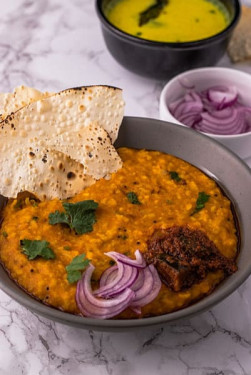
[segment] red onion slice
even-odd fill
[[[100,279],[99,286],[101,287],[105,286],[111,282],[116,278],[118,270],[118,268],[117,264],[106,269],[102,274]]]
[[[113,317],[117,315],[128,307],[135,294],[131,289],[125,289],[120,295],[115,298],[108,299],[103,299],[97,298],[93,295],[91,285],[91,277],[94,270],[94,267],[91,263],[87,268],[81,280],[77,283],[76,302],[78,307],[83,315],[89,317],[101,319],[107,319]]]
[[[107,285],[116,278],[118,270],[117,266],[115,264],[114,266],[110,267],[103,272],[100,279],[100,287],[106,286]],[[139,273],[137,278],[131,287],[131,289],[135,292],[143,286],[144,282],[145,279],[143,270],[139,270]]]
[[[117,268],[118,270],[115,277],[106,279],[106,274],[102,275],[101,280],[100,288],[95,291],[94,294],[100,297],[108,298],[113,296],[119,293],[125,289],[130,287],[134,283],[138,276],[138,270],[146,266],[145,261],[140,251],[136,249],[135,253],[136,261],[122,254],[116,252],[112,252],[104,253],[113,259],[117,262]],[[110,270],[106,272],[111,272]]]
[[[136,260],[131,259],[122,254],[111,252],[106,254],[116,260],[117,264],[104,271],[100,280],[100,288],[93,292],[91,286],[91,277],[95,267],[91,263],[87,268],[77,285],[76,300],[77,305],[84,316],[102,319],[107,319],[117,315],[129,307],[137,314],[141,315],[141,307],[151,302],[158,294],[161,286],[161,282],[156,269],[152,264],[143,268],[142,265],[145,261],[139,250],[135,251]],[[122,263],[121,259],[125,262],[129,264]]]
[[[173,102],[172,101],[169,105],[169,109],[170,111],[174,116],[174,114],[181,103],[183,103],[183,98],[181,98],[177,100]]]
[[[161,286],[161,281],[159,277],[158,273],[153,264],[151,264],[142,271],[145,273],[145,280],[144,285],[140,289],[135,292],[135,295],[131,303],[130,302],[130,307],[140,307],[144,306],[152,301],[156,298],[159,293]]]
[[[251,130],[251,107],[245,106],[238,102],[238,95],[236,87],[232,86],[225,86],[214,86],[200,92],[196,92],[193,88],[187,87],[187,92],[180,98],[169,104],[169,109],[172,115],[181,123],[197,130],[207,133],[222,135],[240,134]],[[182,88],[186,88],[182,83],[181,84]]]
[[[218,114],[213,113],[206,113],[202,114],[202,120],[200,123],[200,130],[208,133],[212,133],[221,135],[234,134],[239,134],[245,131],[246,126],[244,113],[237,109],[233,108],[225,117],[220,118],[221,122],[219,125]],[[220,112],[230,109],[226,108]]]
[[[185,114],[189,114],[191,112],[201,113],[203,106],[203,105],[196,102],[188,102],[182,101],[184,102],[180,104],[173,113],[174,116],[178,119],[180,119],[180,115],[181,116]]]
[[[237,101],[238,95],[237,90],[235,86],[230,86],[228,87],[213,87],[209,89],[208,88],[207,94],[208,92],[208,98],[215,107],[220,110],[229,106],[231,106]]]
[[[192,127],[196,124],[201,120],[201,114],[196,112],[192,112],[191,110],[190,114],[184,114],[179,117],[179,121],[190,127]]]
[[[118,271],[116,275],[116,279],[115,277],[111,282],[109,286],[111,289],[117,285],[122,281],[124,280],[125,274],[125,267],[122,263],[118,263],[117,265]],[[93,293],[97,295],[101,288],[99,288]]]
[[[124,264],[129,265],[133,267],[140,268],[144,268],[146,267],[146,263],[144,258],[139,250],[136,250],[135,253],[136,260],[134,260],[126,256],[126,255],[115,252],[109,252],[104,254],[107,255],[113,259],[117,262],[118,261]]]
[[[131,287],[131,288],[135,293],[140,289],[143,287],[145,280],[145,275],[144,268],[143,270],[139,270],[139,274],[136,280],[132,286]]]
[[[135,292],[135,296],[130,306],[140,306],[140,302],[142,298],[145,298],[145,296],[152,292],[154,282],[153,277],[151,270],[148,265],[143,271],[144,275],[144,283],[141,288],[136,291]]]
[[[114,296],[122,292],[126,289],[130,287],[134,283],[138,276],[138,269],[134,267],[118,262],[118,271],[117,276],[119,273],[119,271],[122,266],[123,269],[122,278],[120,278],[120,275],[115,277],[110,283],[97,289],[93,294],[100,297],[109,298]]]

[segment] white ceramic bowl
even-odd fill
[[[196,89],[200,91],[215,85],[232,85],[236,86],[240,97],[240,101],[244,104],[251,106],[251,75],[237,70],[227,68],[215,67],[204,68],[191,70],[176,76],[165,85],[160,96],[160,105],[159,110],[161,119],[181,125],[186,126],[173,117],[168,108],[168,105],[180,97],[185,93],[185,89],[180,85],[180,81],[184,82],[188,81],[194,84]],[[209,136],[220,142],[233,151],[243,159],[247,161],[251,158],[251,132],[234,135],[219,135],[204,133]]]

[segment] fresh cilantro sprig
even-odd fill
[[[44,240],[32,240],[24,239],[20,241],[20,245],[22,249],[22,252],[27,256],[29,260],[32,260],[38,257],[41,257],[48,260],[50,259],[54,259],[55,255],[51,248],[49,247],[50,243]]]
[[[73,283],[78,281],[81,277],[82,275],[81,271],[82,271],[89,265],[90,261],[89,259],[85,259],[85,254],[81,254],[75,257],[74,257],[70,264],[66,266],[67,275],[67,279],[69,283]]]
[[[197,199],[195,208],[190,215],[191,216],[192,216],[204,208],[206,203],[207,203],[210,197],[210,195],[209,195],[204,192],[199,192],[198,197]]]
[[[93,226],[96,221],[95,211],[98,207],[98,203],[92,200],[86,200],[81,202],[73,203],[64,203],[62,204],[66,212],[59,212],[58,210],[53,213],[49,213],[49,222],[51,225],[60,224],[67,224],[70,228],[75,230],[77,234],[82,234],[90,232],[93,230]]]
[[[138,198],[137,194],[133,192],[129,192],[128,194],[127,192],[127,197],[130,203],[137,205],[141,205],[141,203]]]
[[[174,171],[169,171],[170,178],[173,180],[178,182],[181,181],[181,177],[179,176],[178,172]]]

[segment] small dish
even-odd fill
[[[238,0],[226,0],[222,1],[229,12],[231,17],[231,22],[224,30],[213,36],[200,40],[189,42],[160,42],[143,39],[137,37],[126,33],[111,24],[106,18],[104,10],[107,5],[109,5],[109,0],[96,0],[96,10],[101,23],[101,27],[104,39],[107,47],[112,56],[122,65],[129,70],[140,75],[151,78],[162,79],[168,79],[179,73],[189,69],[212,65],[216,64],[225,52],[232,33],[238,22],[240,15],[240,5]]]
[[[159,108],[160,119],[178,124],[184,126],[186,126],[173,117],[168,108],[169,104],[182,96],[186,90],[180,83],[181,82],[187,81],[195,85],[196,90],[200,91],[216,85],[233,85],[237,88],[241,102],[247,105],[251,105],[251,75],[237,70],[219,67],[207,67],[209,68],[194,69],[178,75],[168,82],[164,87],[161,94]],[[251,157],[251,132],[247,132],[242,134],[232,135],[220,135],[205,133],[208,136],[223,144],[245,160]]]

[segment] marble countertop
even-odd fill
[[[162,328],[152,328],[120,333],[105,333],[81,330],[50,321],[32,313],[12,300],[0,290],[0,375],[46,375],[73,374],[112,375],[119,374],[150,375],[155,374],[162,375],[251,375],[251,277],[238,290],[211,310],[194,318],[163,326]],[[165,82],[155,81],[139,77],[127,71],[116,63],[106,50],[94,8],[94,2],[89,0],[46,0],[40,1],[22,0],[2,1],[0,17],[0,92],[7,92],[22,84],[32,86],[42,90],[59,90],[69,87],[92,84],[107,84],[123,88],[126,105],[126,115],[158,118],[158,103],[160,92]],[[236,64],[234,68],[251,73],[251,64]],[[225,55],[218,66],[232,66]],[[251,5],[251,0],[245,0],[246,5]]]

